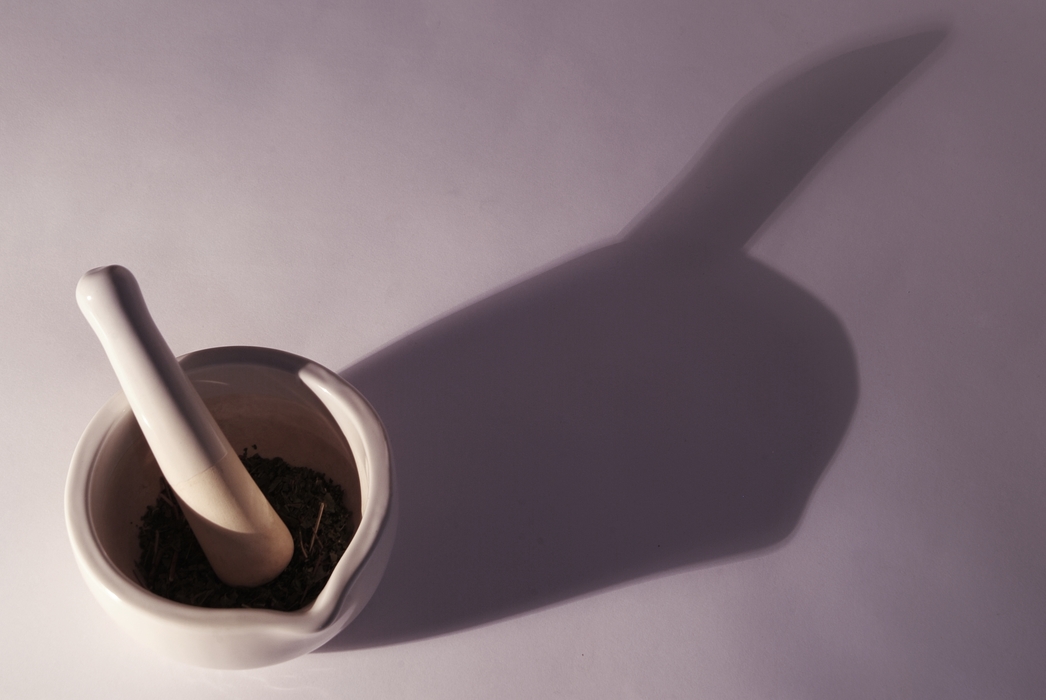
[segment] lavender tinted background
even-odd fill
[[[305,697],[1037,697],[1045,683],[1044,390],[1043,280],[1046,161],[1042,4],[1012,3],[338,3],[0,4],[0,232],[4,477],[0,503],[3,696]],[[110,623],[80,580],[66,542],[61,506],[66,464],[82,428],[117,385],[72,298],[76,280],[85,269],[112,261],[133,269],[175,353],[221,344],[265,344],[314,358],[359,383],[388,421],[411,509],[385,585],[357,624],[320,653],[271,669],[226,674],[183,668],[138,647]]]

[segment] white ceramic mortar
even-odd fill
[[[147,506],[155,501],[160,491],[160,472],[123,393],[111,398],[90,422],[74,452],[67,483],[65,505],[67,526],[76,561],[93,594],[112,617],[135,638],[185,663],[216,668],[248,668],[280,663],[318,648],[347,626],[364,607],[375,590],[389,558],[395,531],[394,479],[384,427],[366,400],[342,378],[306,359],[277,350],[249,347],[226,347],[197,351],[178,359],[235,450],[257,445],[257,453],[321,471],[341,485],[359,526],[353,538],[317,599],[300,611],[284,612],[256,609],[211,609],[179,604],[152,594],[138,583],[132,570],[139,553],[138,526]]]

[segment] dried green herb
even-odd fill
[[[209,608],[249,607],[286,611],[299,609],[316,598],[351,540],[355,530],[351,511],[345,506],[343,488],[324,475],[309,468],[292,466],[279,457],[269,459],[256,454],[248,456],[246,448],[240,459],[295,539],[295,552],[286,569],[271,582],[258,587],[233,587],[222,582],[213,571],[168,484],[164,481],[157,501],[146,509],[139,530],[140,555],[135,572],[140,582],[153,593],[177,602]]]

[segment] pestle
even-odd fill
[[[116,265],[92,269],[83,275],[76,288],[77,303],[101,342],[162,473],[181,503],[182,509],[215,572],[222,581],[233,586],[257,586],[272,580],[288,565],[293,553],[294,542],[287,528],[257,486],[185,374],[149,314],[136,279],[127,268]]]

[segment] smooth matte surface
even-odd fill
[[[414,697],[1036,698],[1046,686],[1046,440],[1046,276],[1046,138],[1046,6],[1036,0],[873,2],[648,2],[130,3],[0,3],[0,386],[5,488],[1,491],[0,694],[6,697]],[[265,670],[220,673],[177,666],[138,646],[107,619],[78,576],[64,531],[62,496],[68,462],[83,427],[118,386],[72,295],[82,271],[111,262],[133,268],[175,354],[226,344],[278,347],[339,370],[371,400],[387,425],[402,487],[396,549],[372,603],[349,629],[317,653]]]
[[[89,269],[78,282],[76,292],[78,306],[100,341],[147,444],[215,574],[230,586],[259,586],[271,582],[288,566],[295,549],[292,535],[248,473],[239,456],[179,364],[153,321],[134,275],[121,265]]]

